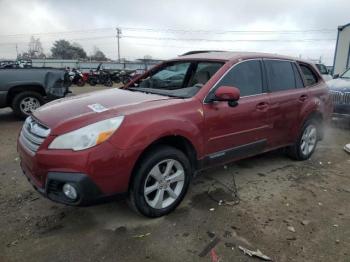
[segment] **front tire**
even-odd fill
[[[79,79],[77,83],[77,86],[82,87],[85,85],[85,81],[83,79]]]
[[[104,85],[108,87],[112,87],[113,85],[113,81],[111,79],[107,79]]]
[[[314,152],[315,151],[319,136],[319,124],[314,119],[310,119],[305,122],[303,126],[296,142],[294,145],[288,148],[288,152],[289,156],[296,160],[305,160],[309,159]]]
[[[148,217],[159,217],[167,214],[174,210],[180,203],[183,199],[188,189],[191,177],[191,167],[188,159],[183,152],[175,148],[167,146],[159,146],[148,152],[145,158],[143,158],[136,169],[134,179],[129,192],[129,202],[132,208],[144,215]]]
[[[44,100],[42,96],[39,93],[35,92],[27,91],[29,92],[22,92],[16,95],[13,100],[11,106],[15,114],[19,117],[23,119],[24,119],[29,116],[32,112],[44,104]]]

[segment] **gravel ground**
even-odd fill
[[[350,141],[349,125],[340,123],[327,128],[325,140],[321,142],[312,158],[303,162],[292,161],[280,151],[276,151],[240,161],[224,167],[206,171],[195,178],[185,199],[175,212],[165,217],[149,220],[130,211],[124,200],[91,207],[79,208],[60,205],[43,198],[31,187],[21,172],[16,151],[16,139],[23,122],[16,119],[9,109],[0,109],[0,261],[185,261],[215,261],[215,255],[222,261],[259,261],[244,254],[237,246],[241,246],[254,250],[258,249],[275,261],[350,261],[350,155],[343,151],[343,146]],[[199,256],[208,243],[218,240],[213,252]],[[98,90],[104,87],[71,88],[75,94]],[[240,201],[236,204],[235,192],[237,187]]]

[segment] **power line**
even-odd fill
[[[314,38],[306,39],[217,39],[195,38],[185,38],[163,37],[141,36],[137,36],[125,35],[122,37],[127,38],[137,39],[156,40],[160,40],[181,41],[193,41],[214,42],[304,42],[325,41],[334,41],[337,39],[329,38],[325,39],[327,38],[321,39],[323,38],[312,39]]]
[[[219,39],[197,38],[186,38],[164,37],[143,36],[127,35],[123,35],[124,38],[134,39],[155,40],[179,41],[188,42],[198,41],[199,42],[238,42],[307,42],[328,41],[335,41],[335,38],[317,38],[295,39]],[[86,41],[102,39],[112,39],[115,37],[111,35],[107,35],[105,36],[87,37],[67,39],[65,40],[74,41]],[[26,44],[29,42],[25,41],[21,42],[17,41],[15,42],[0,42],[0,46],[3,45],[7,45]],[[121,37],[121,30],[119,36],[119,38],[117,33],[118,41]],[[41,41],[44,43],[47,43],[51,41]],[[119,43],[118,48],[119,50]]]
[[[116,36],[110,35],[106,35],[108,36],[100,36],[92,37],[74,38],[68,38],[64,40],[75,41],[86,40],[86,41],[102,39],[112,39]],[[0,45],[7,45],[24,44],[28,44],[28,41],[20,41],[22,42],[17,41],[15,42],[0,42]],[[49,43],[53,41],[51,41],[40,41],[43,43]]]
[[[195,30],[173,29],[169,29],[144,28],[126,27],[122,27],[122,29],[132,31],[142,31],[161,32],[182,33],[206,33],[213,34],[218,33],[216,34],[238,33],[271,33],[283,33],[281,34],[287,33],[285,34],[294,33],[332,33],[336,32],[336,29],[329,29],[325,28],[321,29],[316,29],[294,30]]]
[[[286,34],[309,33],[335,33],[336,29],[325,28],[317,29],[292,30],[206,30],[186,29],[158,28],[148,28],[126,27],[119,27],[120,30],[131,31],[144,31],[153,32],[176,33],[184,33],[188,34],[192,33],[215,34]],[[115,27],[106,27],[104,28],[100,28],[86,29],[66,31],[47,32],[33,33],[24,33],[5,35],[0,35],[0,37],[14,37],[37,36],[44,36],[68,34],[87,33],[93,33],[111,30],[115,30]]]
[[[24,33],[18,34],[4,35],[0,35],[0,37],[16,37],[35,36],[48,36],[53,35],[53,36],[57,35],[66,34],[87,33],[101,32],[102,31],[114,30],[116,28],[111,27],[108,27],[104,28],[99,28],[83,30],[64,31],[49,32],[33,33]]]

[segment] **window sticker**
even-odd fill
[[[87,106],[95,112],[99,113],[109,110],[102,105],[100,104],[92,104]]]

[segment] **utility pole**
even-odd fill
[[[18,45],[16,44],[15,48],[16,46],[16,57],[17,55],[16,59],[18,59]]]
[[[116,29],[117,31],[117,37],[116,35],[117,39],[118,55],[118,61],[120,64],[120,40],[122,32],[120,28],[117,27]]]

